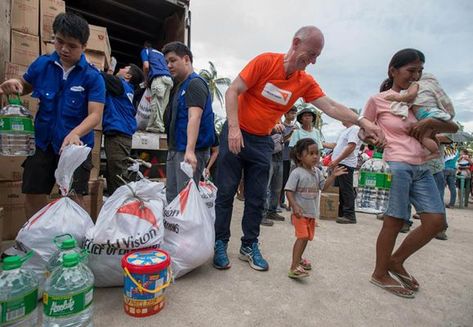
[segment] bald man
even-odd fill
[[[384,140],[383,133],[377,126],[326,96],[313,77],[305,72],[307,65],[315,63],[324,46],[324,38],[322,33],[316,26],[304,26],[295,33],[288,54],[264,53],[251,60],[232,83],[225,94],[226,103],[227,121],[222,130],[216,182],[218,189],[215,209],[216,213],[215,229],[216,233],[215,253],[213,262],[215,269],[230,269],[230,262],[227,255],[227,245],[230,238],[230,225],[234,198],[243,170],[245,197],[245,204],[242,225],[243,232],[239,258],[248,262],[254,270],[267,271],[269,266],[259,250],[258,241],[269,173],[273,143],[270,135],[272,130],[282,131],[284,126],[279,123],[281,116],[289,110],[298,98],[302,97],[306,103],[311,103],[331,117],[341,121],[347,121],[364,129],[365,135],[375,143],[382,144]]]

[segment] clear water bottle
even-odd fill
[[[19,95],[15,98],[11,97],[8,98],[9,104],[0,110],[0,155],[9,156],[29,156],[34,154],[35,150],[35,141],[33,117],[32,113],[22,105]]]
[[[50,277],[46,280],[43,298],[43,327],[76,327],[93,326],[92,315],[93,317],[93,293],[94,277],[90,269],[85,265],[81,263],[81,256],[76,253],[70,253],[63,256],[62,267],[54,270]]]
[[[64,254],[76,253],[81,255],[82,249],[78,247],[77,242],[71,234],[65,234],[63,235],[59,235],[54,238],[54,242],[58,248],[58,249],[51,257],[47,264],[48,276],[57,268],[62,266],[63,258]],[[86,264],[86,258],[84,258],[82,263]]]
[[[37,326],[38,319],[37,304],[39,282],[34,272],[21,268],[23,263],[32,256],[33,252],[29,252],[26,256],[22,257],[16,255],[8,257],[3,260],[3,270],[0,274],[0,326],[13,326],[32,327]]]
[[[385,212],[387,208],[389,199],[389,191],[391,184],[391,175],[389,166],[386,162],[382,160],[382,153],[375,152],[372,158],[368,160],[361,166],[358,187],[357,199],[356,202],[357,210],[363,212],[377,214]]]

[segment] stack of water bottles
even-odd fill
[[[356,210],[362,212],[376,214],[384,213],[387,209],[389,198],[389,192],[391,185],[391,175],[389,166],[382,158],[382,153],[378,152],[375,152],[372,158],[366,161],[360,168],[356,204]]]
[[[0,155],[7,156],[29,156],[34,154],[35,150],[35,141],[33,117],[31,112],[21,104],[20,96],[16,97],[18,98],[8,97],[9,104],[0,110]]]

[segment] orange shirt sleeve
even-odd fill
[[[308,85],[306,93],[303,96],[305,102],[308,103],[317,99],[323,96],[325,96],[325,93],[324,93],[319,85],[311,75],[306,75],[307,82],[306,80],[306,82]]]
[[[245,83],[248,89],[252,87],[262,78],[264,78],[265,74],[268,70],[268,69],[272,62],[271,57],[265,54],[261,54],[251,60],[242,70],[239,75]]]

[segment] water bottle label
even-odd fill
[[[27,117],[13,116],[0,116],[0,132],[7,133],[15,133],[30,134],[34,134],[34,127],[33,120]]]
[[[38,289],[36,289],[25,296],[3,302],[0,302],[0,325],[3,325],[5,323],[10,323],[21,319],[31,313],[35,309],[37,305]]]
[[[45,315],[51,317],[61,317],[79,313],[89,307],[92,302],[93,298],[93,287],[89,287],[84,291],[73,295],[67,296],[50,296],[48,293],[44,292],[43,297],[43,310]]]

